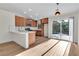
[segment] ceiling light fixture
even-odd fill
[[[55,3],[57,4],[57,8],[55,14],[56,16],[57,14],[57,16],[61,14],[58,8],[59,3]]]

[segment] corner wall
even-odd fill
[[[12,41],[12,39],[11,35],[13,35],[9,32],[10,22],[10,21],[15,19],[14,16],[14,14],[3,10],[0,10],[0,43],[2,43]]]

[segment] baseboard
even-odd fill
[[[10,41],[8,42],[4,42],[0,43],[1,44],[5,44],[10,42],[14,42],[15,41]]]

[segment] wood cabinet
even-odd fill
[[[36,32],[35,31],[31,31],[29,34],[29,45],[33,44],[34,42],[35,44],[36,38]]]
[[[36,30],[36,36],[44,36],[44,25],[42,25],[40,29],[41,30]]]
[[[28,19],[26,19],[25,22],[25,26],[31,26],[31,23],[30,25],[31,21]]]
[[[42,25],[43,24],[47,24],[48,22],[48,18],[44,18],[42,19],[41,20]]]
[[[41,35],[44,36],[44,24],[42,24],[41,29]]]
[[[23,17],[15,16],[15,26],[27,26],[36,27],[37,25],[37,21],[36,21],[32,19],[27,19]]]
[[[36,36],[42,36],[42,34],[41,30],[36,30]]]
[[[33,20],[31,22],[31,26],[34,27],[38,26],[37,25],[37,21]]]
[[[25,24],[25,19],[23,17],[15,16],[15,26],[24,26]]]
[[[42,30],[38,30],[36,33],[37,36],[44,36],[44,24],[48,24],[48,18],[44,18],[40,19],[41,24],[40,22],[39,26],[40,24],[39,29],[40,29]]]

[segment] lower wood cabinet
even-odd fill
[[[30,45],[36,42],[36,33],[37,32],[33,31],[29,33],[29,45]]]
[[[42,36],[42,34],[41,30],[37,30],[36,32],[36,36]]]

